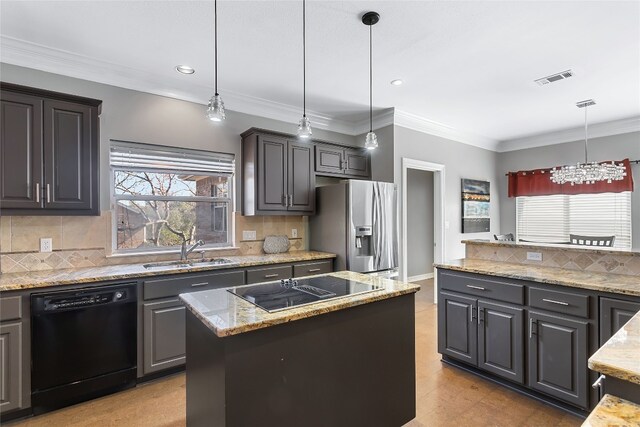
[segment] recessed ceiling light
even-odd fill
[[[391,84],[395,86],[398,86],[403,84],[403,81],[400,79],[396,79],[391,81]]]
[[[194,74],[195,72],[195,70],[191,67],[187,65],[178,65],[175,70],[183,74]]]

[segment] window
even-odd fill
[[[557,243],[565,243],[569,241],[569,234],[596,236],[615,235],[614,247],[624,249],[630,249],[632,245],[631,238],[631,192],[613,193],[516,197],[516,226],[518,239],[536,242]]]
[[[113,225],[114,247],[117,252],[137,251],[153,251],[179,247],[183,241],[192,242],[202,239],[207,247],[227,247],[232,245],[231,220],[233,191],[234,155],[157,146],[112,140],[110,154],[112,189],[112,200],[115,211]]]

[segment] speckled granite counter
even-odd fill
[[[111,280],[130,279],[144,277],[197,272],[283,263],[301,262],[335,258],[336,254],[312,251],[297,251],[288,253],[250,256],[225,256],[224,258],[234,262],[232,264],[184,268],[150,270],[145,268],[142,264],[127,264],[98,267],[38,271],[23,273],[10,273],[0,274],[0,292],[37,288],[61,285],[69,285]]]
[[[382,290],[317,303],[272,313],[263,310],[223,289],[219,289],[179,295],[188,308],[194,314],[212,331],[219,337],[230,336],[268,327],[368,303],[416,292],[420,289],[419,285],[407,283],[346,271],[329,274],[334,276],[366,283],[382,286]]]
[[[550,267],[543,267],[475,259],[459,259],[433,265],[436,267],[453,270],[532,281],[586,289],[603,292],[640,296],[640,277],[636,276],[606,273],[599,273]]]
[[[584,422],[581,427],[588,427],[635,426],[640,426],[640,405],[628,401],[608,394],[606,394]]]
[[[640,312],[638,312],[595,353],[589,358],[588,365],[590,369],[606,375],[618,378],[622,380],[640,384]]]

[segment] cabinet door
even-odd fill
[[[143,308],[144,324],[143,328],[144,340],[144,375],[179,365],[185,364],[185,306],[177,299],[151,303],[144,303]]]
[[[475,365],[477,364],[477,326],[475,312],[476,306],[476,300],[471,298],[445,292],[440,292],[440,296],[438,304],[438,351],[442,354]]]
[[[0,412],[5,413],[22,407],[22,398],[21,394],[22,388],[22,323],[0,324]]]
[[[599,346],[605,343],[640,310],[640,303],[609,298],[601,297],[600,302],[599,338]]]
[[[42,207],[41,188],[43,184],[42,163],[42,100],[36,97],[5,91],[1,92],[0,107],[0,208],[37,209]]]
[[[478,367],[518,383],[524,383],[524,362],[523,309],[480,300],[478,304]]]
[[[45,187],[44,191],[45,207],[49,209],[64,209],[81,210],[98,209],[92,202],[92,192],[97,192],[96,180],[98,180],[97,145],[94,141],[98,121],[91,116],[97,117],[93,107],[63,101],[45,100],[44,105],[44,158]]]
[[[356,177],[370,177],[369,156],[364,150],[345,148],[344,152],[345,164],[345,174]]]
[[[583,408],[587,408],[588,402],[588,374],[587,363],[588,353],[587,322],[531,311],[528,318],[529,324],[529,386],[534,389]]]
[[[332,175],[339,174],[344,174],[344,149],[325,144],[316,144],[315,171],[318,173],[327,173]]]
[[[258,141],[258,176],[257,180],[258,188],[258,210],[269,211],[286,211],[285,195],[287,194],[287,140],[275,137],[260,135]]]
[[[290,198],[288,209],[290,211],[313,212],[315,208],[315,174],[313,170],[314,160],[314,148],[312,144],[298,143],[289,140],[288,147],[288,194]]]

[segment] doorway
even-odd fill
[[[407,239],[407,280],[413,282],[433,278],[434,244],[434,172],[425,170],[413,169],[407,169],[407,228],[408,232]]]

